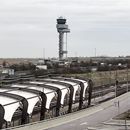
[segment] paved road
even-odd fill
[[[117,115],[126,111],[130,108],[130,92],[116,98],[101,104],[81,111],[64,116],[47,121],[44,121],[36,123],[26,125],[25,127],[17,128],[15,130],[51,130],[87,130],[87,127],[95,126],[99,126],[101,123],[106,121],[109,120]]]
[[[100,126],[102,122],[104,122],[114,117],[120,113],[124,112],[130,108],[130,97],[126,99],[125,99],[122,101],[119,100],[121,99],[116,100],[110,105],[107,106],[107,103],[105,108],[105,104],[103,107],[104,108],[99,111],[95,112],[92,114],[83,118],[81,118],[79,119],[66,124],[65,124],[52,128],[46,130],[68,130],[66,129],[73,130],[85,130],[88,128],[86,127],[96,126]]]

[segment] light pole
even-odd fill
[[[117,69],[118,69],[116,65],[116,70],[115,81],[116,81],[115,86],[115,98],[117,95],[117,89],[118,85],[117,74]]]
[[[117,95],[118,90],[117,90],[119,82],[117,81],[119,80],[116,80],[115,87],[115,97],[116,99]]]
[[[107,65],[109,66],[109,71],[110,75],[109,80],[109,84],[111,87],[111,68],[112,64]]]
[[[117,93],[116,95],[117,91],[117,86],[115,82],[115,99],[116,97]]]
[[[116,73],[115,78],[117,82],[117,70],[118,68],[116,66]]]
[[[126,71],[127,75],[127,93],[129,91],[129,87],[128,84],[129,86],[128,81],[128,63],[126,67],[127,73]]]

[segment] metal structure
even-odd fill
[[[57,88],[53,86],[44,84],[45,83],[41,84],[35,83],[35,85],[42,87],[43,87],[43,90],[45,88],[50,89],[56,92],[57,94],[57,98],[56,111],[56,117],[59,116],[60,109],[61,105],[60,103],[61,97],[61,93],[60,89]],[[30,82],[30,84],[31,84],[31,83]]]
[[[51,83],[49,82],[53,83],[65,86],[68,88],[69,88],[70,92],[69,97],[68,112],[69,113],[73,112],[72,111],[73,98],[74,90],[73,86],[64,82],[56,81],[49,80],[51,81],[42,79],[38,79],[35,81],[43,81],[47,82]]]
[[[27,100],[23,97],[19,95],[8,93],[0,92],[0,95],[6,97],[13,98],[11,99],[15,99],[18,101],[16,102],[21,102],[22,104],[22,112],[21,121],[21,125],[24,124],[28,123],[28,119],[27,121],[28,117],[27,108],[28,108],[28,104]],[[0,125],[1,123],[0,127],[1,129],[2,125],[0,120]],[[11,103],[9,104],[4,105],[4,106],[9,105],[11,105]],[[2,119],[1,117],[0,119]],[[6,88],[7,88],[7,87],[6,86]],[[5,113],[5,112],[4,111],[4,113]],[[4,118],[3,117],[3,119],[4,119]],[[3,122],[2,121],[2,123],[3,123]]]
[[[0,88],[0,129],[5,128],[11,127],[17,125],[22,125],[27,123],[31,123],[35,117],[39,117],[35,120],[41,120],[48,119],[48,114],[52,117],[57,117],[63,114],[69,113],[73,112],[76,107],[76,111],[77,111],[79,107],[79,110],[83,109],[83,107],[85,99],[86,101],[84,93],[88,91],[89,96],[88,97],[88,104],[90,105],[91,101],[92,87],[91,89],[92,85],[87,79],[87,81],[79,79],[58,77],[52,78],[44,79],[37,79],[20,83],[8,85],[6,85]],[[75,103],[79,103],[79,105],[75,105]],[[65,113],[63,113],[63,108],[64,110]],[[88,89],[86,88],[91,87]]]
[[[69,29],[67,24],[66,23],[66,19],[62,18],[64,17],[59,17],[57,20],[57,25],[56,25],[58,33],[59,33],[59,60],[62,60],[64,56],[65,53],[66,55],[67,57],[67,33],[71,32],[70,31],[70,29]],[[64,46],[64,33],[66,33],[66,44],[65,42],[66,45],[66,49]]]
[[[64,80],[76,83],[80,85],[80,92],[79,105],[79,110],[81,110],[83,105],[83,94],[85,90],[86,92],[86,89],[83,82],[80,81],[82,80],[78,80],[69,78],[63,78]],[[62,79],[62,78],[61,77],[61,79]],[[85,82],[85,81],[84,80],[84,82]]]
[[[70,83],[66,83],[65,81],[69,81],[80,85],[80,90],[79,105],[79,109],[80,111],[83,107],[83,102],[85,99],[85,94],[87,90],[88,96],[88,106],[92,105],[91,104],[91,100],[92,96],[93,83],[92,80],[84,81],[86,80],[78,79],[63,77],[51,77],[51,79],[36,79],[36,81],[40,81],[49,82],[57,84],[64,85],[70,89],[69,105],[68,109],[68,113],[71,113],[72,111],[73,98],[74,92],[74,86],[69,84]],[[88,91],[87,89],[88,87]]]

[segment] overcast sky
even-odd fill
[[[42,57],[44,48],[46,57],[58,57],[58,34],[56,28],[56,19],[61,15],[67,19],[67,23],[72,32],[68,36],[68,46],[69,56],[94,56],[95,47],[97,51],[97,55],[117,56],[122,55],[130,55],[130,0],[0,0],[0,57]]]

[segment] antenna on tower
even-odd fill
[[[69,29],[67,24],[66,23],[66,19],[61,16],[61,18],[60,16],[57,20],[57,25],[56,25],[58,33],[59,33],[59,60],[63,60],[64,56],[65,53],[66,55],[67,58],[67,52],[68,54],[67,49],[67,33],[71,32],[70,31],[70,29]],[[66,49],[64,46],[64,33],[66,33],[66,40],[65,45],[66,43]]]

